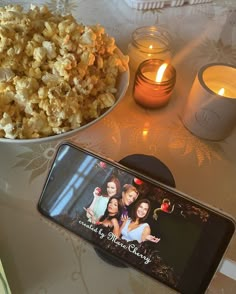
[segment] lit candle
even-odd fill
[[[173,91],[176,79],[176,72],[174,68],[169,64],[163,62],[163,60],[155,59],[151,59],[145,61],[141,63],[136,73],[133,91],[133,95],[135,100],[138,104],[147,108],[158,108],[163,106],[167,104]]]
[[[213,63],[202,67],[196,77],[189,95],[183,116],[183,123],[192,133],[202,138],[212,140],[221,140],[228,136],[236,125],[236,67],[232,65]]]
[[[172,39],[169,33],[165,28],[158,26],[147,26],[138,28],[133,32],[132,37],[132,41],[128,47],[128,53],[130,60],[130,66],[135,72],[139,65],[139,64],[145,60],[152,59],[158,59],[167,60],[171,58],[171,45]]]

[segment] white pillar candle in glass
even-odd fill
[[[131,42],[128,46],[128,54],[130,58],[130,66],[132,70],[136,71],[139,65],[144,61],[150,59],[159,59],[169,61],[171,57],[172,43],[172,38],[170,34],[166,28],[159,26],[147,26],[141,27],[136,29],[132,34],[132,38]]]
[[[183,115],[183,124],[194,134],[202,138],[212,140],[221,140],[227,137],[236,125],[236,67],[232,65],[212,63],[214,64],[208,64],[201,68],[196,77],[190,92]]]

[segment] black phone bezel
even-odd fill
[[[142,179],[192,203],[193,203],[205,209],[214,215],[214,223],[211,221],[204,229],[201,234],[201,236],[196,246],[199,250],[195,250],[190,258],[186,268],[178,284],[178,288],[172,288],[183,293],[189,293],[193,294],[204,293],[208,287],[226,251],[232,237],[235,231],[235,220],[230,216],[225,214],[218,210],[198,201],[174,188],[168,186],[142,174],[132,169],[126,167],[110,159],[74,144],[70,142],[64,142],[59,145],[54,157],[41,193],[37,206],[38,211],[43,215],[64,228],[69,231],[69,229],[49,215],[41,208],[40,204],[47,186],[48,181],[53,168],[53,164],[63,146],[68,146],[105,162],[115,167]],[[108,252],[94,242],[79,235],[72,231],[73,233],[82,238],[119,262],[120,261],[145,273],[144,271],[125,260]],[[223,230],[220,235],[217,225],[224,226]],[[155,275],[148,275],[158,281],[163,283]],[[198,282],[198,288],[196,288],[196,282]],[[169,287],[171,287],[168,283],[164,283]],[[217,241],[219,246],[215,247]]]

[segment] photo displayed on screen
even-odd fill
[[[75,233],[103,249],[110,254],[119,258],[136,267],[150,275],[176,289],[183,273],[187,267],[189,261],[200,238],[202,230],[211,217],[207,211],[190,202],[126,172],[105,162],[65,145],[60,149],[53,166],[40,205],[42,210],[53,219]]]

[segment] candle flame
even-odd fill
[[[148,135],[149,131],[148,129],[143,129],[142,134],[143,137],[146,137]]]
[[[225,92],[224,88],[222,88],[218,91],[218,95],[219,95],[223,96]]]
[[[169,64],[165,63],[161,65],[157,72],[156,77],[156,82],[161,82],[165,71],[168,65]]]
[[[142,130],[142,135],[144,140],[148,135],[149,133],[149,123],[147,122],[146,121]]]
[[[153,45],[151,45],[150,44],[149,49],[153,49]]]

